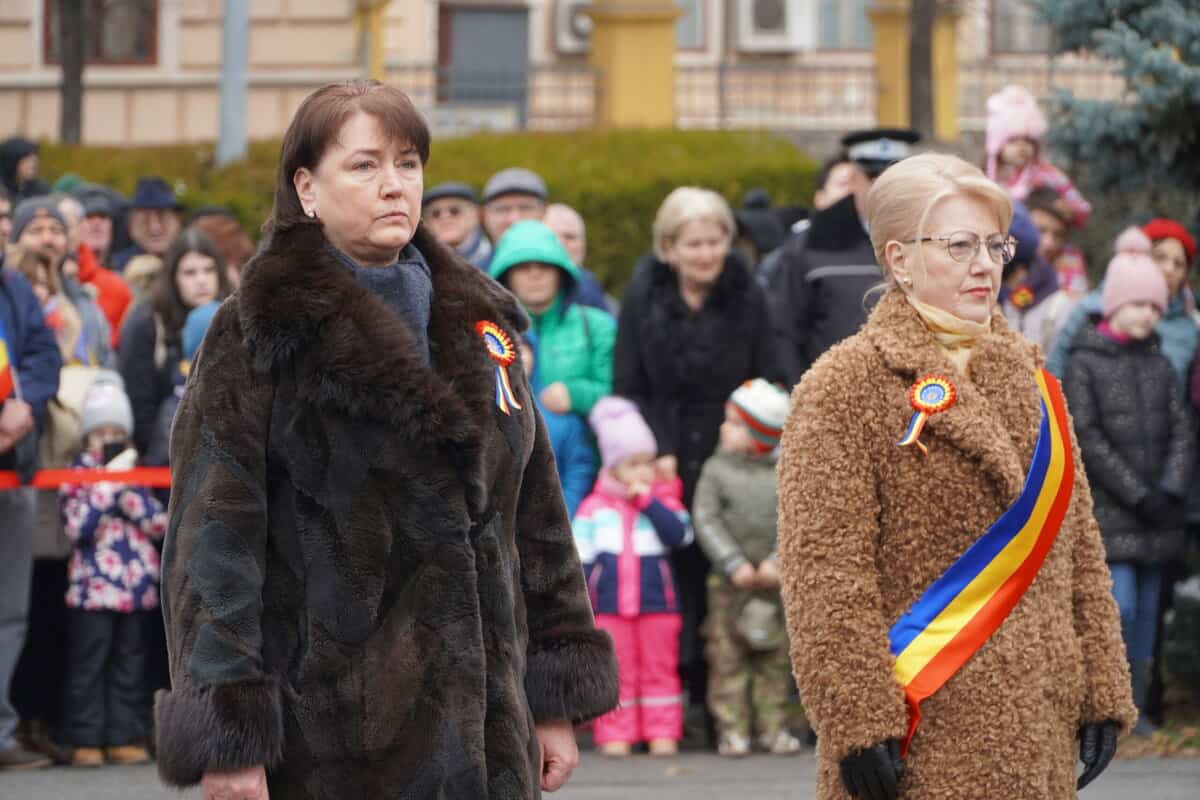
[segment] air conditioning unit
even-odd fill
[[[555,48],[560,54],[580,54],[588,51],[592,21],[582,10],[593,4],[593,0],[555,0],[553,25]]]
[[[815,48],[817,39],[816,0],[737,0],[737,49],[744,52],[791,52]]]

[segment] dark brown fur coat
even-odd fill
[[[428,260],[435,285],[430,336],[432,366],[422,364],[405,325],[331,256],[318,226],[304,226],[275,237],[247,268],[240,294],[226,302],[212,324],[177,417],[171,451],[175,481],[163,567],[163,602],[174,687],[156,703],[160,774],[170,785],[194,785],[204,772],[267,764],[271,796],[288,800],[362,798],[527,800],[539,796],[539,753],[533,725],[541,721],[590,719],[615,706],[616,668],[609,638],[595,627],[548,441],[520,365],[508,367],[522,410],[506,416],[495,405],[495,368],[474,325],[487,318],[515,336],[526,322],[511,295],[419,230],[414,242]]]
[[[1042,355],[994,314],[992,332],[974,346],[969,379],[959,376],[908,302],[894,290],[884,297],[861,332],[821,357],[795,390],[779,468],[779,550],[794,666],[804,702],[819,737],[818,799],[845,800],[836,765],[847,753],[906,733],[907,713],[903,694],[892,673],[887,630],[1020,494],[1038,432],[1040,405],[1034,374]],[[1118,616],[1086,477],[1075,447],[1075,484],[1068,514],[1037,578],[1000,628],[948,683],[922,706],[923,720],[913,741],[903,784],[905,800],[959,800],[966,798],[1040,800],[1074,797],[1080,723],[1112,719],[1129,726],[1135,717]],[[956,406],[931,418],[921,438],[930,454],[897,446],[913,413],[906,396],[913,381],[929,372],[951,376],[960,391]]]

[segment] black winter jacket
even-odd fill
[[[776,382],[784,378],[776,357],[765,295],[740,259],[730,255],[702,310],[693,313],[681,297],[675,272],[667,265],[648,255],[640,262],[622,300],[614,360],[614,393],[635,400],[656,436],[661,454],[675,454],[688,506],[704,461],[715,449],[727,399],[741,383],[760,376]]]
[[[1188,493],[1195,458],[1193,420],[1171,363],[1160,353],[1157,335],[1145,341],[1122,344],[1100,334],[1094,324],[1088,324],[1074,338],[1064,386],[1082,456],[1094,497],[1095,511],[1110,562],[1132,562],[1149,565],[1164,564],[1179,555],[1185,540],[1183,499]],[[1155,487],[1181,500],[1168,521],[1154,525],[1140,518],[1134,508]]]
[[[872,245],[859,218],[852,195],[816,214],[808,228],[795,235],[782,246],[777,270],[769,279],[768,295],[771,302],[778,350],[790,386],[797,383],[814,361],[836,343],[856,333],[862,326],[870,309],[867,292],[882,281],[882,273],[877,265]]]

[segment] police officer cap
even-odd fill
[[[910,129],[879,128],[852,132],[843,137],[842,144],[849,159],[857,164],[873,176],[879,174],[888,167],[912,154],[911,146],[920,140],[920,134]]]

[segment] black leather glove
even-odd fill
[[[905,767],[901,758],[899,740],[891,739],[866,749],[852,752],[840,761],[840,775],[843,785],[848,793],[859,800],[895,800],[899,797],[901,780]]]
[[[1177,503],[1177,499],[1159,489],[1153,488],[1136,505],[1135,510],[1138,516],[1147,523],[1158,524],[1166,521]]]
[[[1120,727],[1119,723],[1110,720],[1096,723],[1086,723],[1079,729],[1080,751],[1080,759],[1086,767],[1077,780],[1077,790],[1081,790],[1098,777],[1107,767],[1116,753]]]

